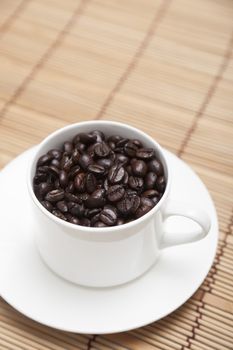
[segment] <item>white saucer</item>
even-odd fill
[[[62,330],[83,333],[92,333],[96,334],[120,332],[139,327],[160,319],[173,311],[186,301],[197,289],[203,281],[209,271],[215,255],[218,236],[218,224],[214,205],[204,185],[193,171],[186,164],[170,153],[165,152],[171,169],[173,181],[171,192],[171,197],[198,206],[202,206],[210,215],[212,222],[211,232],[206,238],[198,242],[164,250],[157,264],[142,277],[132,282],[119,287],[98,289],[79,287],[60,278],[48,269],[41,260],[34,243],[33,227],[37,224],[31,219],[30,212],[31,208],[26,186],[26,171],[29,160],[33,154],[33,149],[24,153],[10,163],[0,174],[0,285],[0,295],[12,306],[25,315],[43,324]],[[188,224],[180,220],[175,223],[183,230]]]

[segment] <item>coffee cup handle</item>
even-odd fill
[[[200,226],[200,230],[191,231],[177,234],[174,232],[170,232],[164,231],[160,243],[160,248],[164,248],[177,245],[194,242],[200,240],[205,237],[210,232],[211,222],[208,214],[204,211],[202,209],[196,208],[185,203],[173,201],[169,201],[162,212],[163,217],[163,221],[172,216],[179,216],[184,217],[190,219],[195,222]]]

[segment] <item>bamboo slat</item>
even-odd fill
[[[91,350],[156,350],[189,350],[232,350],[233,338],[233,178],[233,150],[233,52],[233,8],[231,0],[200,0],[192,1],[178,0],[0,0],[0,168],[26,149],[38,143],[51,132],[70,123],[86,120],[101,119],[117,120],[138,127],[152,136],[164,147],[175,153],[192,166],[202,179],[213,197],[218,213],[220,228],[219,243],[214,263],[205,281],[193,297],[180,308],[160,321],[130,332],[108,335],[84,335],[62,332],[39,324],[25,317],[10,307],[4,300],[0,298],[0,349],[7,350]]]

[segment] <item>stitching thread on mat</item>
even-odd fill
[[[147,31],[145,36],[140,44],[137,49],[122,75],[121,75],[116,84],[110,92],[101,107],[95,118],[96,119],[101,119],[101,118],[113,100],[115,96],[120,90],[122,86],[128,77],[135,68],[139,61],[143,53],[148,46],[158,26],[165,14],[172,0],[164,0],[161,5],[159,9],[153,19]]]
[[[93,335],[92,338],[91,337],[87,345],[87,350],[90,350],[92,346],[92,342],[94,342],[97,336],[98,335]]]
[[[42,68],[47,59],[51,56],[52,52],[59,46],[64,38],[68,33],[70,29],[76,20],[80,18],[83,12],[86,5],[90,0],[82,0],[81,2],[73,13],[71,17],[60,32],[58,34],[56,38],[53,43],[52,43],[41,57],[37,63],[35,64],[30,72],[25,78],[8,101],[6,102],[1,111],[0,114],[1,118],[6,113],[11,104],[13,104],[24,90],[29,82],[36,74],[39,69]]]
[[[186,346],[183,345],[181,349],[182,350],[186,349],[190,349],[191,344],[192,346],[191,340],[194,340],[195,338],[195,330],[199,329],[200,325],[199,321],[202,317],[201,311],[200,309],[204,307],[204,302],[201,300],[200,299],[201,305],[198,305],[196,310],[199,314],[195,319],[196,325],[193,325],[192,328],[192,335],[188,337],[187,341],[188,343],[188,345]],[[201,299],[203,298],[204,294],[203,292],[203,295]]]
[[[14,21],[23,11],[29,2],[29,0],[22,0],[12,13],[10,15],[7,19],[2,25],[0,28],[0,36],[6,32]]]
[[[218,85],[222,79],[223,74],[227,67],[232,53],[233,39],[233,32],[231,37],[224,56],[216,75],[215,75],[203,100],[199,109],[195,115],[194,120],[191,126],[182,142],[181,146],[178,152],[178,156],[181,157],[188,143],[191,136],[195,131],[197,127],[198,123],[198,122],[203,115],[205,111],[208,106],[210,101],[214,94],[218,86]]]

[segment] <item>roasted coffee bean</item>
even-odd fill
[[[115,184],[121,182],[124,176],[125,171],[121,164],[115,164],[109,169],[108,178],[109,182],[113,184]]]
[[[58,168],[59,170],[60,166],[60,161],[54,158],[54,159],[51,160],[50,165],[52,165]]]
[[[51,155],[53,159],[54,158],[58,160],[61,160],[62,156],[62,152],[58,149],[51,149],[48,153],[48,155]]]
[[[134,162],[133,161],[132,167],[132,171],[134,175],[139,177],[143,177],[145,176],[147,171],[147,167],[146,163],[142,160],[138,160]]]
[[[134,144],[139,148],[142,148],[143,146],[141,141],[137,139],[133,139],[132,142]]]
[[[92,173],[88,173],[86,177],[86,189],[88,193],[91,193],[95,191],[97,186],[97,183],[95,175]]]
[[[38,197],[42,199],[48,192],[53,190],[54,189],[54,185],[50,184],[52,183],[43,182],[39,184],[36,190],[36,193],[38,193]]]
[[[45,197],[46,200],[52,202],[57,202],[63,199],[64,197],[64,190],[60,189],[55,189],[57,190],[53,190],[47,193]]]
[[[85,206],[90,209],[99,208],[103,207],[106,201],[104,198],[97,198],[90,196],[89,198],[84,201]]]
[[[79,165],[77,165],[73,166],[70,170],[69,174],[69,178],[72,179],[80,172],[81,172],[81,169]]]
[[[133,174],[132,171],[132,166],[130,165],[129,164],[126,168],[126,170],[128,174],[128,175],[132,175]]]
[[[77,196],[71,193],[69,193],[65,192],[64,197],[66,200],[72,202],[81,204],[80,203],[82,202],[80,198]]]
[[[136,196],[133,196],[129,198],[132,204],[131,212],[134,213],[135,213],[138,208],[140,204],[141,200],[139,196],[135,195]]]
[[[97,221],[99,221],[99,219],[100,213],[99,213],[95,215],[90,219],[91,223],[91,226],[94,226]],[[102,211],[102,209],[99,210]]]
[[[147,189],[151,189],[155,188],[155,184],[156,184],[157,177],[156,173],[152,172],[150,172],[146,174],[145,179],[145,188]]]
[[[78,164],[80,156],[81,156],[81,153],[77,150],[79,149],[74,149],[74,150],[72,154],[72,158],[73,164],[76,164],[74,165]]]
[[[38,199],[46,209],[58,217],[76,225],[99,227],[122,225],[138,218],[145,214],[158,203],[164,192],[166,185],[163,166],[153,149],[145,147],[139,139],[131,139],[117,135],[112,135],[108,137],[100,130],[76,134],[72,141],[66,140],[59,149],[52,149],[38,159],[35,175],[33,180],[34,192]]]
[[[96,190],[92,193],[92,197],[97,198],[104,198],[105,194],[105,189],[100,188]]]
[[[83,226],[85,226],[90,227],[91,225],[90,220],[87,218],[83,218],[80,220],[80,224]]]
[[[144,215],[148,212],[153,208],[155,204],[154,203],[151,199],[145,197],[141,197],[141,202],[139,207],[136,211],[135,213],[135,217],[138,218]]]
[[[59,176],[59,181],[62,188],[65,188],[67,186],[68,182],[68,176],[66,172],[67,171],[61,170]]]
[[[109,184],[108,179],[105,179],[103,184],[103,188],[107,191],[110,185]]]
[[[109,209],[114,211],[116,215],[118,215],[118,211],[114,204],[114,203],[110,204],[106,204],[104,207],[104,209]]]
[[[94,135],[96,136],[96,142],[101,142],[105,140],[105,136],[103,132],[99,130],[95,130],[93,131],[89,134]]]
[[[113,210],[109,208],[105,208],[101,211],[100,216],[100,220],[104,223],[109,226],[111,226],[115,225],[117,220],[117,216],[114,210]]]
[[[130,213],[131,215],[131,209],[132,211],[133,204],[130,198],[126,197],[124,198],[116,204],[117,208],[123,217],[128,216]]]
[[[48,172],[53,176],[56,178],[59,177],[60,173],[60,172],[59,168],[55,167],[57,166],[51,165],[49,166],[48,167]]]
[[[80,166],[81,166],[83,170],[87,170],[88,166],[93,163],[93,159],[86,153],[85,153],[81,155],[78,162]]]
[[[104,189],[104,186],[102,177],[98,177],[100,178],[97,178],[97,188],[95,189]]]
[[[153,202],[155,206],[159,201],[160,199],[160,197],[155,197],[157,196],[151,198],[151,199]]]
[[[136,158],[131,158],[130,163],[131,166],[136,162],[139,160]]]
[[[34,192],[38,200],[41,201],[43,200],[43,196],[41,194],[39,190],[39,186],[41,186],[40,182],[39,184],[34,183],[36,182],[35,181],[34,179],[33,188]],[[46,183],[48,182],[43,182]]]
[[[76,190],[81,193],[84,192],[85,192],[85,182],[86,182],[85,178],[85,174],[83,173],[79,173],[74,179],[74,185]]]
[[[125,223],[125,220],[122,218],[118,218],[116,224],[117,226],[121,225]]]
[[[123,186],[121,185],[116,185],[109,187],[109,188],[107,192],[107,197],[110,202],[116,202],[122,199],[125,193],[125,190]]]
[[[70,201],[68,203],[67,201],[67,205],[70,212],[71,210],[77,203]]]
[[[70,181],[65,189],[65,191],[70,193],[74,193],[75,189],[74,182],[72,181]]]
[[[71,208],[71,204],[69,204],[72,203],[71,201],[70,203],[68,203],[68,207],[70,211],[70,213],[79,218],[82,218],[84,214],[85,209],[83,205],[81,204],[77,204],[75,203]]]
[[[116,164],[116,158],[117,154],[116,153],[112,151],[112,154],[111,152],[109,157],[112,161],[113,163],[112,166],[115,162]]]
[[[152,159],[152,160],[148,162],[148,169],[153,172],[157,174],[159,176],[163,174],[163,169],[162,165],[160,161],[156,159]]]
[[[127,163],[128,165],[129,159],[126,155],[122,154],[117,154],[115,160],[116,158],[116,160],[119,164],[120,162],[122,166],[125,166]]]
[[[124,148],[122,147],[116,147],[114,150],[115,154],[123,154],[124,152]]]
[[[136,153],[138,149],[137,145],[131,141],[130,141],[126,143],[124,147],[124,150],[127,155],[131,157],[135,157]]]
[[[68,220],[69,222],[76,225],[80,225],[80,221],[77,217],[71,216]]]
[[[154,205],[153,206],[153,202],[150,198],[146,197],[143,197],[142,195],[141,200],[141,205],[149,206],[150,208],[150,206],[153,207]]]
[[[66,220],[70,222],[73,216],[72,217],[72,213],[71,215],[69,212],[65,214],[65,217],[68,219]]]
[[[79,152],[80,155],[86,152],[86,150],[87,146],[83,143],[80,142],[75,145],[75,149]]]
[[[59,169],[56,167],[52,165],[48,166],[44,165],[46,166],[42,166],[38,167],[38,172],[53,176],[55,178],[59,176]]]
[[[48,164],[52,158],[52,156],[48,154],[44,154],[46,155],[43,155],[38,159],[37,166],[42,166]]]
[[[129,180],[129,176],[126,170],[125,172],[122,183],[124,183],[122,184],[126,186],[127,185]]]
[[[87,170],[97,176],[100,176],[104,174],[105,172],[105,168],[103,166],[96,164],[93,164],[89,165],[87,169],[89,169]]]
[[[142,193],[142,196],[147,197],[152,199],[154,197],[159,197],[159,192],[157,190],[153,189],[149,189]]]
[[[52,204],[48,201],[44,200],[46,201],[42,201],[41,203],[47,210],[51,212],[54,208]]]
[[[95,222],[94,227],[98,227],[99,228],[108,226],[103,222],[101,221],[96,221],[98,222]]]
[[[131,197],[137,195],[137,191],[136,190],[128,189],[127,189],[125,193],[126,198],[127,197]]]
[[[113,161],[109,158],[101,158],[97,160],[96,163],[101,166],[105,168],[105,169],[109,169],[113,164]]]
[[[63,213],[67,213],[68,211],[68,207],[66,202],[64,201],[60,201],[56,203],[57,208]]]
[[[155,156],[155,151],[151,148],[142,148],[138,149],[136,153],[136,157],[141,159],[146,160],[150,159]]]
[[[113,135],[109,137],[108,137],[107,141],[110,142],[114,142],[116,144],[123,138],[119,135]]]
[[[89,194],[85,192],[86,193],[81,193],[77,195],[78,197],[81,201],[82,202],[88,199],[90,196]]]
[[[62,158],[60,163],[60,167],[61,169],[67,171],[65,172],[69,172],[72,166],[73,166],[73,162],[72,157],[70,157],[66,154],[64,154]]]
[[[96,140],[96,135],[92,134],[93,135],[85,133],[84,133],[80,133],[78,134],[74,137],[73,142],[75,144],[80,143],[84,143],[82,144],[88,145],[95,142]]]
[[[95,155],[100,158],[103,158],[108,156],[110,152],[110,148],[109,147],[105,142],[100,142],[102,143],[97,143],[94,149]]]
[[[112,151],[113,150],[116,148],[116,145],[113,141],[109,141],[108,144]]]
[[[140,177],[130,176],[129,179],[128,184],[129,182],[129,186],[133,189],[138,190],[142,189],[142,188],[144,184],[144,182],[142,178]]]
[[[91,218],[95,216],[101,212],[101,208],[95,208],[91,209],[87,209],[86,216],[89,218]]]
[[[128,138],[121,138],[116,144],[117,147],[120,148],[125,146],[129,140]]]
[[[54,181],[54,185],[55,189],[59,189],[60,187],[60,183],[59,179],[57,179]]]
[[[121,201],[117,203],[117,208],[123,217],[125,217],[129,215],[134,213],[138,208],[140,204],[140,197],[136,195],[135,195],[131,197],[126,197],[121,200]]]
[[[41,174],[41,172],[37,172],[35,176],[34,175],[33,183],[36,185],[42,182],[45,182],[47,179],[47,174],[42,172]]]
[[[57,209],[53,209],[52,211],[53,212],[51,213],[60,219],[65,220],[63,221],[67,221],[67,219],[63,213]]]
[[[88,133],[89,134],[84,133],[80,133],[79,135],[80,139],[80,143],[81,142],[88,145],[93,143],[96,142],[97,138],[98,137],[94,134]]]
[[[120,212],[121,212],[123,216],[127,216],[130,214],[134,213],[138,208],[140,204],[140,197],[136,195],[130,197],[126,197],[121,201],[117,203],[117,207]]]
[[[86,152],[91,158],[94,158],[95,154],[95,148],[97,144],[95,143],[93,144],[91,144],[91,145],[87,147]]]
[[[166,183],[165,178],[164,176],[160,176],[157,180],[156,182],[156,186],[159,191],[163,193],[165,191]]]
[[[64,167],[64,163],[65,165],[68,161],[69,163],[70,157],[65,153],[64,152],[61,160],[60,163],[60,168],[63,169]]]
[[[65,143],[64,141],[63,148],[64,152],[65,152],[69,155],[71,155],[73,150],[73,146],[72,142],[66,141]]]

